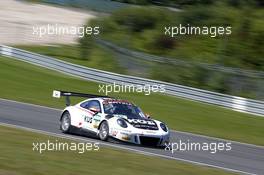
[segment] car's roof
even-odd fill
[[[134,104],[126,100],[114,98],[101,97],[97,98],[99,97],[95,98],[90,98],[83,101],[80,103],[87,101],[93,100],[97,100],[102,103],[111,103],[118,102],[123,103]]]

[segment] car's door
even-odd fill
[[[82,114],[84,125],[83,123],[83,128],[96,132],[99,124],[100,122],[102,110],[101,112],[101,106],[99,101],[97,100],[89,100],[91,101],[87,101],[81,104],[80,106],[83,110]]]

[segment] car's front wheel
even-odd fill
[[[99,138],[104,141],[108,140],[109,134],[109,127],[107,121],[103,121],[100,126],[99,131]]]
[[[61,120],[61,122],[60,127],[63,133],[70,133],[71,131],[71,117],[69,113],[70,112],[65,112],[62,117]]]

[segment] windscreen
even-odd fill
[[[106,114],[115,115],[125,116],[125,118],[130,119],[145,119],[145,115],[143,113],[140,108],[132,104],[124,103],[105,103],[107,104],[103,104],[104,110]]]

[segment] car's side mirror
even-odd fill
[[[93,114],[95,115],[99,113],[101,111],[93,107],[89,108],[89,110],[95,113]]]
[[[151,118],[150,114],[146,113],[145,115],[149,120]]]

